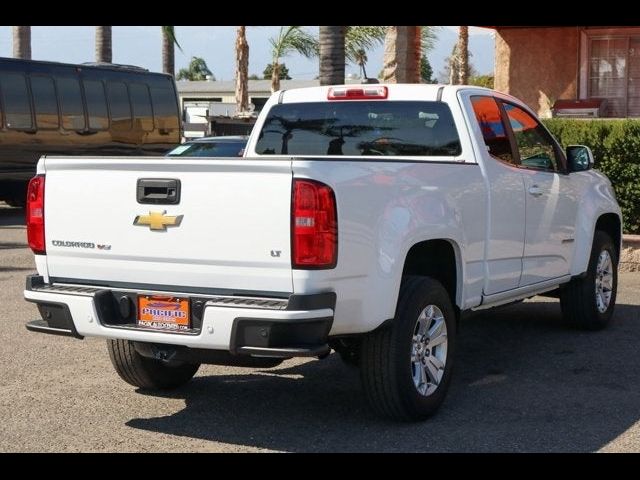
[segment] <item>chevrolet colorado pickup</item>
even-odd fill
[[[395,419],[421,420],[436,412],[450,384],[459,318],[464,311],[494,307],[541,294],[558,296],[566,323],[586,329],[602,329],[610,321],[616,300],[617,266],[621,244],[621,214],[610,181],[593,167],[592,151],[583,146],[561,147],[526,105],[510,96],[478,87],[394,84],[303,88],[276,92],[265,105],[252,132],[243,158],[42,157],[28,189],[27,212],[28,241],[35,255],[38,274],[28,277],[24,297],[37,305],[42,318],[26,325],[31,331],[72,336],[105,337],[114,368],[127,383],[146,389],[175,388],[189,381],[202,363],[268,367],[292,357],[325,357],[333,348],[345,362],[359,366],[365,395],[376,412]]]

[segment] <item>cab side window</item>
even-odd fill
[[[481,130],[486,147],[491,156],[503,162],[514,165],[517,164],[505,126],[502,117],[500,109],[494,98],[490,96],[472,96],[471,101],[475,115]]]
[[[514,105],[503,102],[503,105],[513,131],[517,145],[521,166],[525,167],[556,172],[559,164],[554,143],[547,132],[537,120],[526,111]]]

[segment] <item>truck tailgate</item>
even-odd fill
[[[77,280],[113,285],[136,284],[171,288],[186,287],[255,292],[283,293],[292,291],[290,243],[291,163],[286,160],[265,161],[240,158],[227,159],[113,158],[72,158],[50,157],[43,160],[46,179],[45,202],[45,231],[48,275],[62,281]],[[140,204],[137,197],[137,187],[139,179],[171,179],[180,181],[180,200],[178,204]],[[142,217],[141,225],[133,225],[137,217]],[[166,222],[178,223],[163,227]]]

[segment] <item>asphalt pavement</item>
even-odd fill
[[[454,378],[447,399],[437,415],[422,424],[396,423],[379,419],[367,408],[357,369],[344,365],[335,354],[324,360],[288,360],[276,368],[258,370],[230,367],[202,366],[192,383],[166,395],[145,394],[121,381],[111,366],[103,339],[78,340],[28,332],[23,324],[38,317],[36,306],[23,301],[24,276],[35,271],[32,255],[26,244],[23,212],[0,203],[0,365],[4,366],[0,378],[0,451],[219,452],[274,451],[295,452],[342,452],[365,451],[404,452],[582,452],[600,451],[639,452],[640,444],[640,273],[621,273],[617,307],[612,325],[602,332],[576,332],[562,326],[558,301],[537,297],[517,305],[471,315],[461,321]]]

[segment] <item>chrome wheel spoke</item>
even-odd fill
[[[429,396],[435,392],[442,379],[446,362],[448,341],[447,328],[443,313],[437,305],[429,305],[422,310],[418,317],[413,331],[410,360],[413,381],[417,391],[424,396]]]
[[[441,333],[441,334],[434,338],[432,336],[430,343],[430,345],[432,348],[442,344],[443,343],[447,341],[447,336],[445,333]]]
[[[612,258],[607,250],[603,250],[599,255],[596,267],[595,290],[596,302],[596,306],[599,312],[602,313],[606,312],[609,307],[611,300],[613,288],[614,275],[613,268],[614,268]]]

